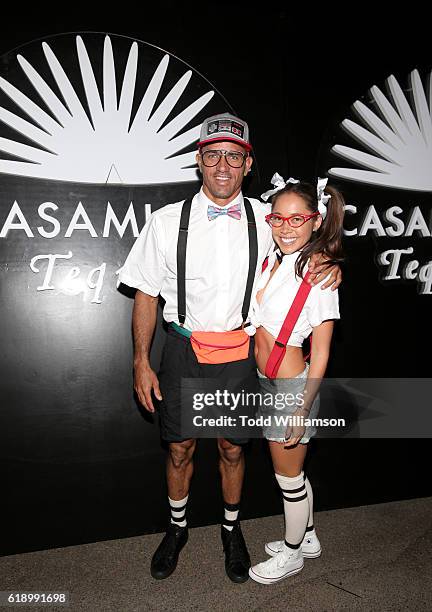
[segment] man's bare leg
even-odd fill
[[[236,445],[223,438],[218,438],[219,460],[219,466],[222,482],[222,489],[224,501],[230,504],[237,504],[240,502],[244,476],[245,465],[243,449],[240,445]]]
[[[176,443],[170,443],[166,467],[166,472],[168,488],[168,494],[171,499],[178,500],[185,498],[188,494],[193,471],[193,456],[196,446],[196,440],[191,439]]]

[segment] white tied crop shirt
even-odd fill
[[[295,263],[300,252],[284,255],[281,263],[268,283],[270,275],[276,260],[276,250],[269,255],[268,264],[258,281],[252,299],[252,307],[251,322],[256,327],[263,326],[276,340],[291,305],[303,279],[295,275]],[[325,280],[312,287],[289,340],[288,345],[301,347],[305,338],[309,336],[313,329],[327,319],[340,319],[339,309],[338,290],[333,291],[329,288],[322,290],[321,286]],[[262,295],[260,303],[257,302],[256,296],[257,292],[268,284]]]
[[[186,313],[185,328],[194,331],[228,331],[240,326],[242,322],[241,309],[244,297],[249,264],[249,247],[247,218],[242,193],[238,195],[228,206],[240,203],[242,212],[240,221],[223,214],[210,221],[207,216],[208,205],[216,206],[202,191],[193,196],[187,244],[186,269]],[[180,217],[183,201],[161,207],[153,213],[136,240],[118,276],[121,282],[152,296],[161,295],[165,301],[163,316],[166,321],[178,323],[177,300],[177,246]],[[258,257],[255,282],[259,279],[262,262],[273,244],[270,230],[265,221],[265,216],[269,211],[269,206],[255,199],[249,198],[256,220],[258,246]]]

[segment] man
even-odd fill
[[[121,282],[137,289],[133,312],[134,350],[134,386],[140,401],[149,412],[154,412],[152,392],[160,402],[161,437],[169,444],[167,463],[168,499],[171,510],[171,522],[163,539],[152,559],[151,572],[155,579],[165,579],[175,570],[179,554],[188,539],[186,511],[196,440],[183,437],[181,429],[181,379],[219,378],[241,380],[248,391],[255,383],[255,367],[252,338],[247,358],[227,363],[198,363],[190,338],[191,331],[221,332],[242,328],[248,313],[252,286],[260,272],[261,264],[273,243],[271,233],[264,218],[269,209],[261,201],[244,199],[241,190],[243,179],[250,171],[252,165],[251,148],[247,123],[225,112],[203,121],[196,159],[203,181],[202,188],[190,202],[170,204],[154,212],[136,241],[120,273]],[[242,446],[247,440],[218,438],[220,470],[224,503],[224,518],[221,530],[227,576],[234,582],[247,581],[250,561],[238,518],[244,468]],[[159,294],[165,299],[164,318],[169,325],[158,378],[149,363],[149,351],[155,327]],[[185,218],[183,210],[189,206],[190,212],[189,222]],[[330,280],[330,285],[339,273],[335,270]]]

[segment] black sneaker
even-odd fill
[[[236,522],[231,531],[222,526],[221,529],[221,534],[225,556],[225,569],[228,576],[234,583],[242,583],[248,580],[251,563],[249,555],[239,522]]]
[[[171,575],[176,568],[180,552],[188,540],[188,528],[179,526],[171,523],[168,528],[164,537],[154,554],[151,563],[151,574],[154,579],[164,579]]]

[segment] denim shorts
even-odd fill
[[[306,364],[304,371],[293,378],[283,378],[269,379],[257,370],[262,398],[266,397],[265,406],[263,400],[258,411],[259,416],[270,417],[271,424],[263,426],[263,435],[268,441],[285,442],[285,436],[286,426],[276,422],[275,417],[279,417],[293,415],[297,409],[296,403],[292,398],[299,394],[303,393],[307,378],[310,364]],[[307,425],[305,431],[304,436],[300,439],[300,443],[305,444],[316,434],[316,426]],[[316,418],[319,410],[319,395],[318,393],[312,404],[308,419]],[[269,394],[273,397],[273,401],[269,402]]]

